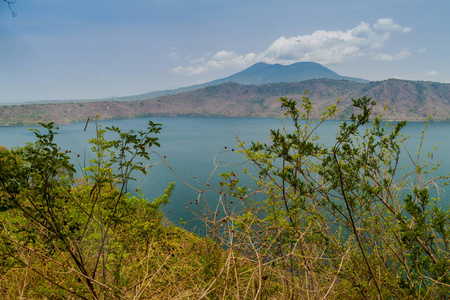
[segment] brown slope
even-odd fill
[[[389,109],[384,115],[386,119],[405,120],[424,120],[430,115],[434,121],[445,120],[450,120],[450,84],[433,82],[413,81],[409,81],[393,79],[383,81],[367,83],[360,91],[356,90],[349,96],[358,97],[365,96],[374,98],[378,103],[383,104],[388,103]],[[381,112],[381,105],[376,110]]]
[[[315,117],[319,117],[324,108],[334,103],[340,97],[338,118],[348,118],[352,112],[350,106],[352,98],[358,98],[363,96],[372,97],[380,104],[374,111],[382,112],[382,104],[389,100],[389,109],[384,115],[385,119],[404,120],[424,120],[430,113],[434,120],[450,120],[450,84],[397,80],[392,79],[378,82],[360,83],[342,80],[320,79],[292,83],[278,83],[259,85],[242,85],[234,83],[227,83],[216,86],[212,86],[194,91],[142,101],[124,102],[93,102],[4,106],[0,107],[0,125],[28,125],[52,121],[58,124],[62,124],[85,121],[87,117],[99,114],[101,119],[109,119],[130,118],[155,115],[177,116],[181,115],[200,116],[223,116],[240,117],[251,116],[268,117],[281,116],[282,112],[280,108],[279,97],[285,97],[299,99],[306,90],[316,109]]]

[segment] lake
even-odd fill
[[[241,155],[231,150],[237,146],[236,136],[245,141],[267,141],[270,129],[277,128],[282,128],[283,124],[279,118],[235,118],[213,117],[151,117],[152,122],[164,124],[160,136],[161,148],[154,148],[157,152],[167,157],[167,162],[176,172],[179,176],[189,184],[200,189],[204,187],[214,167],[214,157],[227,147],[227,151],[218,155],[217,162],[221,160],[221,165],[244,163]],[[181,219],[186,220],[192,220],[191,209],[196,210],[195,205],[189,204],[198,197],[198,193],[189,188],[178,180],[172,172],[161,163],[152,167],[147,176],[138,175],[138,182],[146,198],[152,199],[163,192],[171,180],[177,182],[170,204],[165,207],[165,211],[169,220],[176,222]],[[90,123],[84,132],[85,122],[68,125],[61,125],[56,141],[63,150],[70,150],[74,153],[89,157],[89,146],[87,141],[95,135],[94,123]],[[429,151],[439,142],[438,151],[434,153],[431,161],[442,160],[442,175],[445,170],[450,170],[450,122],[430,123],[425,136],[425,150]],[[0,127],[0,144],[9,148],[21,146],[35,140],[33,132],[28,131],[29,127],[16,126],[18,127]],[[407,136],[413,136],[406,142],[411,154],[416,154],[421,132],[424,126],[425,122],[409,122],[402,132]],[[102,127],[114,125],[126,131],[131,129],[138,130],[145,129],[149,118],[100,121]],[[327,144],[331,143],[341,121],[327,121],[320,128],[318,132],[321,137],[321,142]],[[210,181],[212,187],[216,186],[219,180],[219,174],[231,169],[237,172],[242,169],[241,165],[219,168]],[[442,193],[441,197],[444,204],[449,204],[450,200]],[[211,193],[209,199],[214,203],[217,197],[217,193]],[[153,154],[149,164],[157,162],[159,158]],[[131,193],[135,193],[136,183],[129,188]],[[406,165],[406,155],[401,164]],[[248,180],[245,184],[252,184]]]

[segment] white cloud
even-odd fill
[[[394,23],[393,19],[389,18],[381,18],[373,26],[375,30],[390,32],[398,31],[406,33],[410,32],[413,29],[410,27],[403,27],[399,25]]]
[[[185,67],[179,66],[173,69],[172,70],[173,73],[189,73],[191,72],[196,68],[192,67]]]
[[[216,53],[211,60],[206,63],[209,65],[213,65],[217,67],[217,68],[230,67],[240,67],[248,65],[250,62],[251,64],[256,56],[256,54],[255,53],[251,53],[244,55],[240,55],[233,52],[223,50]]]
[[[171,50],[172,51],[168,53],[167,56],[169,59],[174,60],[178,60],[179,58],[178,53],[177,55],[176,48],[174,47],[172,47]]]
[[[375,60],[384,61],[389,61],[400,60],[408,57],[412,55],[408,49],[402,49],[400,52],[394,55],[388,54],[381,54],[383,53],[377,54],[374,58]]]
[[[407,33],[411,31],[411,27],[404,27],[396,23],[390,18],[381,18],[372,26],[368,23],[362,22],[355,27],[344,31],[332,31],[318,30],[310,34],[290,37],[281,37],[274,41],[265,51],[258,53],[239,54],[232,51],[222,50],[212,55],[189,62],[194,66],[188,67],[179,66],[171,71],[175,73],[186,73],[192,75],[200,74],[212,69],[234,68],[234,69],[246,67],[257,62],[288,64],[303,61],[312,61],[326,65],[341,63],[362,56],[375,60],[388,61],[403,59],[411,55],[409,49],[402,49],[398,54],[382,53],[381,49],[391,38],[393,32]]]
[[[426,72],[426,76],[429,77],[431,77],[436,76],[441,74],[442,73],[434,70],[430,70]]]
[[[178,53],[172,52],[168,54],[167,55],[168,58],[174,60],[176,60],[180,57],[176,54]]]

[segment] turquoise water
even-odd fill
[[[167,157],[167,162],[181,178],[191,185],[199,189],[204,187],[214,167],[213,158],[227,146],[227,151],[219,155],[216,162],[221,161],[221,165],[243,163],[242,155],[230,150],[237,146],[236,136],[245,141],[267,141],[271,128],[282,128],[283,124],[280,119],[270,118],[231,118],[209,117],[151,117],[152,122],[164,124],[160,138],[161,148],[154,148],[157,152]],[[167,168],[160,163],[152,167],[148,175],[144,177],[137,175],[138,182],[145,196],[150,199],[156,197],[164,191],[170,181],[176,181],[177,185],[170,203],[164,210],[171,221],[190,220],[194,217],[189,210],[196,210],[194,199],[198,197],[198,193],[185,185]],[[95,128],[92,122],[84,132],[85,122],[61,126],[56,141],[62,149],[66,149],[89,159],[89,147],[87,140],[95,136]],[[438,151],[433,154],[432,161],[443,160],[442,171],[450,170],[450,122],[430,123],[426,136],[424,150],[428,151],[438,143]],[[34,142],[34,134],[25,127],[0,127],[0,144],[9,147],[23,146],[27,142]],[[424,122],[410,122],[402,132],[407,136],[413,136],[406,142],[412,155],[416,155],[420,133],[424,126]],[[119,127],[126,131],[131,129],[138,130],[145,129],[149,118],[105,121],[98,122],[104,127],[112,125]],[[321,141],[326,144],[331,143],[339,125],[340,121],[328,121],[323,124],[318,132],[321,137]],[[210,180],[210,188],[216,187],[219,178],[218,174],[228,170],[241,171],[242,165],[233,166],[220,168]],[[209,193],[208,198],[213,205],[217,200],[217,193]],[[149,164],[158,162],[159,158],[153,154]],[[444,204],[450,203],[444,194],[440,194]],[[136,184],[132,184],[129,189],[133,194]],[[407,164],[406,155],[402,161],[403,166]],[[245,184],[252,184],[249,180]]]

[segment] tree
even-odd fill
[[[6,299],[9,289],[34,297],[49,297],[64,298],[75,296],[79,298],[108,299],[115,297],[122,298],[129,286],[135,284],[129,279],[138,277],[142,257],[148,255],[150,240],[161,223],[161,207],[168,203],[174,184],[170,183],[165,193],[152,202],[140,197],[133,197],[128,194],[127,187],[134,171],[146,172],[141,159],[150,159],[151,146],[159,146],[157,136],[161,129],[160,125],[150,121],[147,130],[124,132],[115,127],[104,129],[96,124],[96,137],[90,140],[94,157],[83,170],[83,176],[75,179],[75,169],[70,160],[70,151],[61,151],[55,143],[56,129],[52,123],[42,125],[47,132],[34,131],[37,141],[24,147],[0,152],[0,218],[2,226],[0,232],[1,274],[6,277],[21,278],[22,285],[18,288],[10,283],[7,288],[3,285],[3,295]],[[104,136],[109,131],[119,136],[114,140],[106,140]],[[16,268],[29,270],[14,277]],[[30,280],[33,289],[27,288]]]
[[[282,284],[285,297],[294,298],[372,298],[445,298],[450,291],[450,254],[449,250],[450,212],[438,204],[439,199],[431,198],[429,191],[446,184],[447,176],[431,176],[440,165],[429,165],[419,159],[425,129],[416,159],[405,149],[414,169],[402,176],[399,161],[405,139],[400,132],[407,122],[382,127],[381,116],[370,119],[372,108],[376,103],[370,97],[352,100],[355,111],[349,122],[342,122],[332,144],[323,146],[316,132],[318,127],[337,111],[337,106],[329,107],[318,121],[311,119],[312,103],[305,94],[298,109],[296,100],[280,99],[294,130],[271,130],[269,143],[256,142],[247,148],[240,142],[241,151],[259,171],[254,177],[257,187],[252,193],[245,187],[239,187],[239,180],[231,173],[224,174],[222,205],[230,207],[225,218],[230,221],[223,240],[227,248],[232,248],[253,260],[258,269],[259,284],[273,287]],[[235,208],[242,207],[242,212]]]

